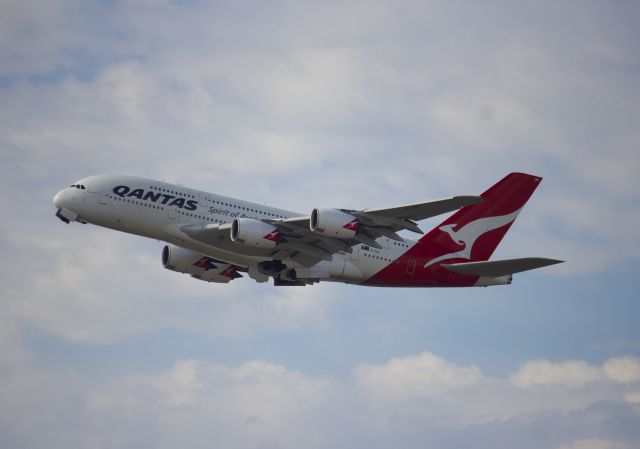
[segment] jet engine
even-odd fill
[[[193,251],[172,245],[167,245],[163,248],[162,255],[162,263],[165,268],[174,271],[191,275],[191,277],[208,282],[227,283],[231,280],[242,276],[238,273],[236,265],[221,262]]]
[[[232,223],[230,237],[233,242],[239,243],[250,247],[262,249],[270,249],[275,247],[279,241],[279,231],[276,227],[258,220],[247,218],[237,218]]]
[[[325,236],[345,239],[349,239],[354,237],[358,230],[359,223],[356,217],[338,210],[330,209],[326,209],[314,208],[311,214],[310,225],[311,231]]]

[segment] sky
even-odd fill
[[[3,448],[350,448],[635,449],[640,447],[640,307],[636,284],[640,266],[640,6],[634,1],[463,2],[459,1],[309,1],[5,0],[0,3],[0,262],[0,433]],[[537,256],[563,259],[566,263],[514,276],[514,285],[473,289],[378,289],[327,283],[303,288],[278,288],[243,278],[226,285],[204,283],[161,268],[162,243],[79,223],[66,225],[55,218],[52,197],[60,189],[94,173],[123,173],[155,178],[305,213],[316,207],[373,208],[482,192],[512,170],[545,178],[493,258]],[[420,223],[426,230],[440,222],[437,218]]]

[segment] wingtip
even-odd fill
[[[541,263],[540,268],[551,266],[558,264],[564,263],[566,261],[562,260],[547,258],[535,258],[538,259]]]

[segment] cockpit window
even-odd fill
[[[76,184],[71,185],[70,187],[78,189],[86,189],[84,185]]]

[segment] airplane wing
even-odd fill
[[[288,218],[279,220],[263,220],[277,227],[284,241],[278,245],[278,251],[273,254],[273,258],[283,258],[287,255],[303,265],[310,266],[321,260],[330,260],[333,254],[340,251],[351,252],[351,247],[358,244],[364,244],[377,248],[381,247],[375,240],[383,235],[398,242],[403,240],[396,232],[403,230],[409,230],[417,233],[424,234],[415,222],[484,201],[480,196],[457,196],[451,198],[427,202],[410,204],[388,208],[356,210],[346,209],[336,210],[358,221],[358,229],[355,235],[348,238],[340,238],[323,235],[311,231],[311,216],[304,216]]]
[[[532,257],[528,258],[523,258],[503,260],[456,263],[450,264],[440,264],[445,268],[451,271],[459,274],[486,277],[499,277],[539,268],[564,262],[559,260],[544,258],[537,258]]]
[[[403,230],[424,234],[415,222],[484,201],[480,196],[457,196],[451,198],[427,202],[410,204],[388,208],[356,210],[344,209],[329,210],[329,212],[341,214],[349,219],[357,220],[357,232],[347,237],[337,237],[311,231],[312,216],[303,216],[280,219],[264,219],[260,221],[276,227],[279,233],[280,241],[271,254],[272,259],[283,259],[290,258],[304,266],[311,266],[322,260],[331,260],[333,254],[343,251],[349,253],[354,245],[364,244],[377,248],[381,247],[375,240],[381,236],[385,236],[394,240],[403,241],[397,232]],[[231,224],[189,225],[183,226],[180,230],[195,240],[214,246],[229,233]]]
[[[340,209],[344,213],[350,214],[363,220],[365,227],[376,227],[387,228],[393,231],[399,231],[405,229],[413,231],[421,234],[423,233],[419,228],[415,222],[456,210],[466,206],[482,202],[483,198],[479,196],[456,196],[456,197],[428,202],[410,204],[388,208],[356,210]],[[273,222],[276,223],[288,224],[305,227],[309,227],[310,220],[310,216],[301,216]]]
[[[448,212],[459,209],[466,206],[476,204],[482,202],[483,198],[479,196],[457,196],[451,198],[421,203],[414,203],[390,208],[376,209],[366,209],[361,213],[374,217],[418,221]]]
[[[383,235],[396,240],[402,240],[394,233],[403,230],[407,230],[421,234],[424,232],[418,227],[416,222],[428,218],[459,209],[463,207],[483,202],[483,198],[479,196],[457,196],[452,198],[422,203],[416,203],[389,208],[379,209],[366,209],[361,211],[353,210],[342,210],[343,212],[351,214],[358,218],[361,224],[366,228],[366,232],[374,239]]]

